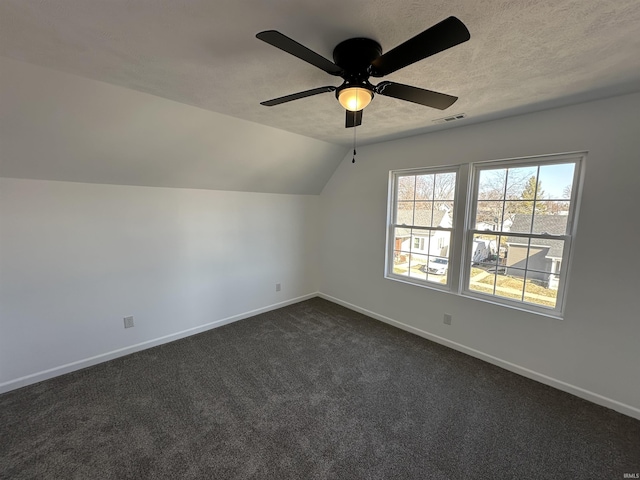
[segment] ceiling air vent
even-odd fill
[[[466,114],[464,113],[459,113],[442,118],[434,120],[433,121],[434,123],[441,124],[448,123],[466,118]]]

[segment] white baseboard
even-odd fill
[[[327,300],[414,334],[472,356],[515,373],[621,413],[640,420],[640,409],[603,396],[504,360],[406,324],[326,294],[320,292],[316,292],[222,319],[175,333],[63,365],[32,374],[0,384],[0,394],[120,357],[196,334],[289,305],[310,299],[318,296]]]
[[[222,319],[175,333],[87,358],[18,378],[0,384],[0,394],[55,377],[91,366],[146,349],[193,335],[276,309],[316,297],[318,292],[309,294]]]
[[[322,298],[396,327],[477,358],[515,373],[602,406],[609,408],[618,412],[640,420],[640,409],[620,402],[565,382],[526,368],[452,341],[371,311],[321,292],[317,295]]]

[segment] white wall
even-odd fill
[[[183,335],[178,332],[197,333],[197,327],[273,306],[317,291],[316,252],[318,196],[290,195],[108,185],[0,178],[0,392],[155,344],[152,340],[168,336],[163,342]],[[134,315],[136,327],[124,330],[123,316]],[[282,283],[282,292],[275,292],[275,283]]]
[[[326,295],[381,318],[402,322],[408,328],[511,369],[640,418],[640,294],[637,222],[639,217],[640,139],[638,132],[640,93],[359,148],[355,166],[348,155],[319,196],[287,195],[108,185],[0,178],[0,392],[154,344],[198,331],[217,321],[232,319],[310,294],[319,289]],[[394,169],[572,151],[588,150],[586,176],[565,319],[561,321],[383,279],[388,171]],[[136,328],[124,330],[121,317],[135,315]],[[453,314],[453,326],[442,325],[443,313]],[[283,292],[275,293],[275,282],[283,283]]]
[[[416,137],[358,148],[357,163],[353,165],[348,154],[321,193],[321,293],[355,307],[367,310],[376,316],[404,323],[408,328],[508,368],[640,418],[640,265],[638,220],[640,216],[640,132],[639,127],[640,93],[443,131]],[[585,183],[564,320],[557,320],[466,298],[384,279],[385,227],[389,170],[584,150],[588,151]],[[449,327],[442,322],[444,312],[453,314],[453,324]]]
[[[319,194],[344,155],[346,148],[318,140],[121,87],[5,58],[0,56],[0,177],[123,185],[169,187],[292,194]],[[262,108],[255,99],[255,108]]]

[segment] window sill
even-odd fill
[[[424,282],[409,280],[400,276],[385,275],[385,279],[408,285],[414,286],[420,288],[426,288],[431,290],[474,300],[500,307],[516,310],[524,313],[560,320],[564,319],[561,312],[557,312],[540,310],[512,304],[500,302],[488,297],[464,291],[462,293],[452,290],[446,285],[431,284]]]

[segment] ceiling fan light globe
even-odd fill
[[[344,89],[339,92],[338,97],[339,102],[346,110],[353,111],[358,111],[364,109],[371,101],[373,97],[373,93],[369,89],[358,87],[350,87]]]

